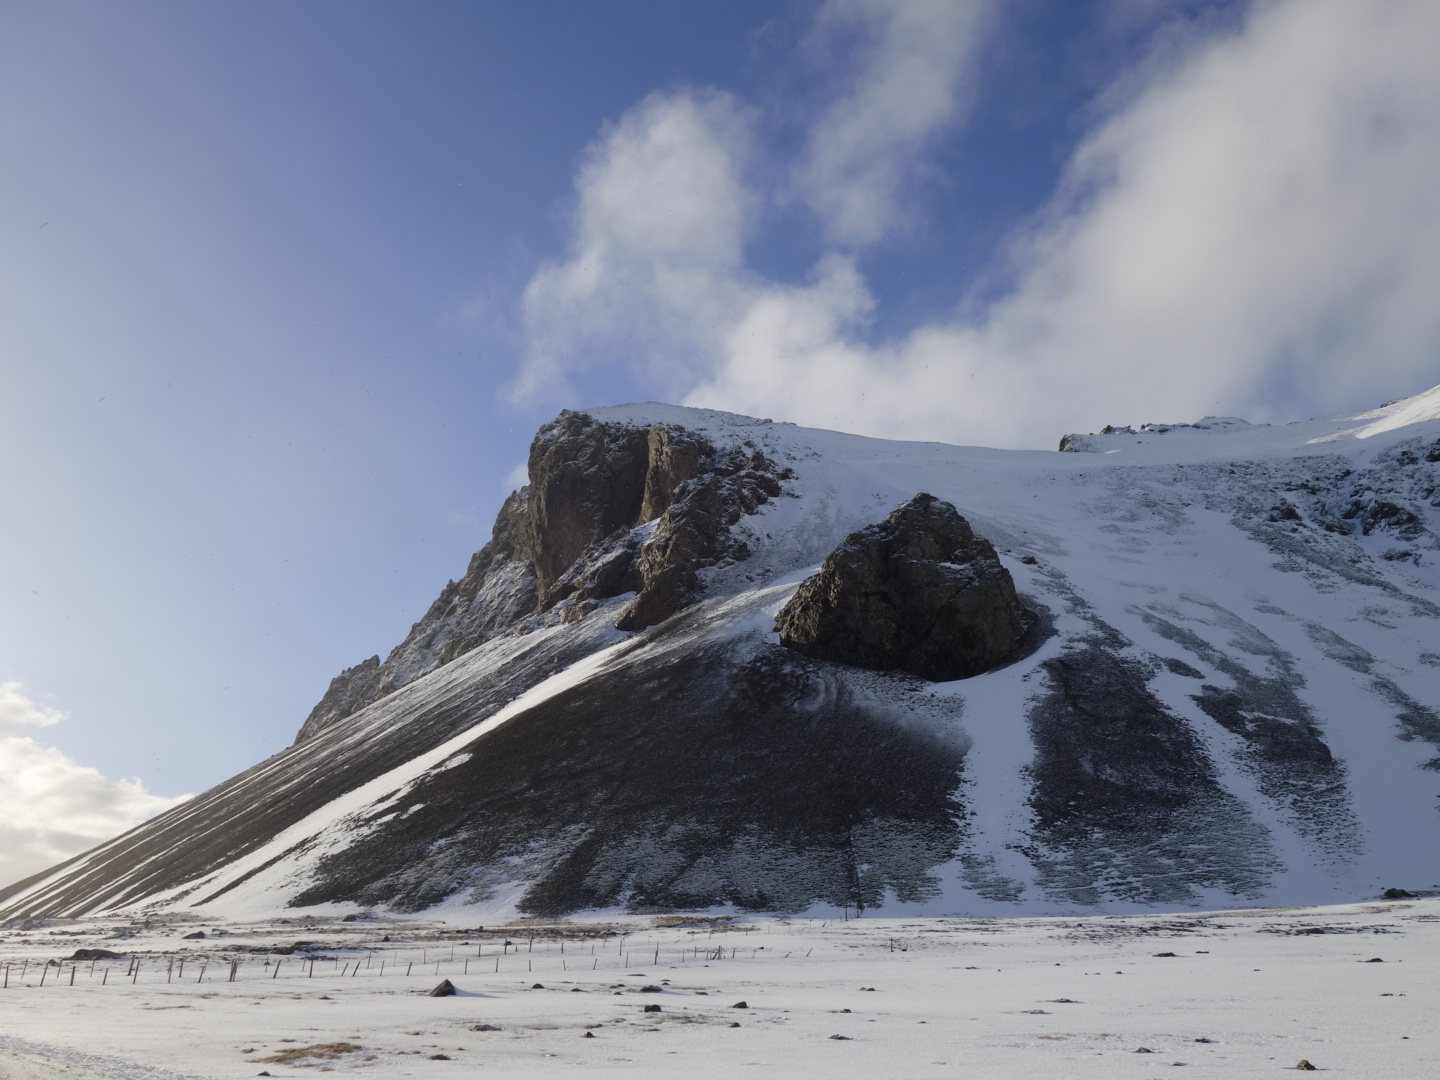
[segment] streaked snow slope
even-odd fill
[[[0,914],[88,914],[143,905],[261,916],[298,902],[334,911],[385,903],[402,910],[465,906],[479,920],[530,910],[552,915],[589,906],[837,908],[853,893],[884,912],[1018,914],[1347,901],[1392,886],[1436,888],[1440,866],[1440,387],[1370,412],[1273,427],[1225,419],[1069,438],[1070,453],[1009,451],[878,440],[657,403],[588,410],[600,423],[686,427],[722,448],[745,445],[794,471],[784,493],[735,526],[751,556],[702,572],[708,599],[640,635],[610,625],[624,595],[577,622],[535,619],[523,636],[500,636],[185,805],[0,897]],[[951,501],[996,548],[1047,631],[1023,660],[973,679],[939,685],[797,660],[777,645],[769,619],[840,539],[922,490]],[[772,820],[784,788],[812,783],[815,768],[878,781],[856,796],[846,841],[820,859],[804,845],[832,826],[807,822],[801,836]],[[723,761],[812,707],[805,694],[843,701],[857,715],[831,752],[824,724],[807,730],[824,764],[808,764],[801,733],[789,732],[753,771],[755,821],[727,805]],[[733,674],[758,672],[801,693],[782,708],[770,691],[736,705]],[[885,800],[909,776],[937,793],[903,806]],[[734,736],[738,712],[768,709],[763,731]],[[670,756],[681,782],[660,796]],[[701,763],[693,744],[721,747]]]

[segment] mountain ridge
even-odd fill
[[[0,893],[0,917],[199,905],[200,910],[442,910],[557,915],[594,908],[875,909],[993,914],[1326,901],[1439,881],[1440,685],[1436,552],[1440,550],[1440,388],[1364,413],[1271,427],[1225,418],[1065,437],[1062,453],[897,443],[658,403],[565,412],[536,436],[530,485],[505,502],[492,538],[383,663],[376,657],[339,676],[289,749],[95,851]],[[955,504],[996,553],[1045,638],[1021,658],[970,679],[939,683],[799,656],[779,643],[773,618],[836,545],[924,490]]]

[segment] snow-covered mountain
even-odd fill
[[[1440,883],[1440,388],[1369,412],[1274,427],[1228,418],[1065,436],[1059,452],[1024,452],[869,439],[711,411],[647,404],[564,413],[535,437],[528,487],[506,501],[491,539],[387,659],[372,658],[338,676],[289,749],[112,842],[0,893],[0,917],[175,907],[242,916],[292,908],[454,910],[468,919],[610,908],[881,909],[891,912],[1008,914],[1336,901]],[[776,616],[826,563],[796,602],[827,602],[847,637],[889,633],[882,585],[840,581],[920,548],[885,518],[900,505],[947,510],[922,492],[954,505],[969,554],[931,557],[916,595],[980,587],[1016,609],[986,622],[977,675],[946,682],[852,665],[776,632]],[[954,633],[979,634],[985,610]]]

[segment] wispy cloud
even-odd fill
[[[29,733],[63,721],[64,714],[36,703],[23,693],[21,683],[0,683],[0,885],[22,879],[115,836],[191,796],[167,798],[147,793],[139,780],[110,780],[94,769],[80,765],[56,749],[39,744]]]
[[[1243,23],[1170,51],[1175,62],[1122,73],[1126,92],[1077,149],[1049,206],[1013,243],[1004,272],[1010,291],[960,315],[878,343],[865,333],[875,304],[857,260],[860,248],[903,226],[904,179],[923,159],[934,133],[963,115],[966,80],[985,21],[981,7],[918,30],[928,5],[834,4],[820,19],[868,19],[881,30],[845,89],[815,123],[794,171],[835,246],[801,283],[766,281],[745,264],[744,248],[763,191],[747,185],[746,156],[756,153],[744,109],[730,98],[687,94],[653,96],[601,137],[577,180],[580,206],[572,255],[538,273],[526,298],[537,321],[526,383],[532,390],[574,365],[629,364],[657,375],[656,394],[684,394],[686,402],[889,436],[1042,446],[1062,432],[1112,421],[1192,419],[1206,412],[1250,409],[1258,419],[1334,409],[1440,380],[1440,311],[1432,297],[1440,269],[1440,7],[1418,0],[1281,0],[1257,6]],[[911,116],[902,87],[918,87]]]
[[[745,110],[728,94],[683,92],[653,95],[633,108],[589,149],[577,177],[572,241],[565,259],[541,267],[524,291],[525,321],[530,337],[530,356],[516,392],[522,396],[564,384],[567,372],[578,366],[615,361],[644,369],[661,384],[657,392],[675,392],[694,382],[689,357],[711,354],[749,291],[743,251],[757,200],[743,176],[752,140]]]
[[[828,52],[829,39],[859,37],[865,44],[842,64],[841,92],[811,128],[794,180],[804,199],[820,215],[830,239],[845,246],[862,246],[882,239],[906,219],[901,194],[916,165],[939,134],[962,118],[973,91],[973,58],[983,37],[992,6],[987,0],[903,0],[835,0],[821,8],[814,31],[815,48]]]

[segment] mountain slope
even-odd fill
[[[876,440],[652,403],[563,414],[535,438],[528,488],[506,501],[491,539],[394,652],[341,674],[288,750],[114,841],[0,894],[0,915],[89,913],[153,904],[241,913],[315,904],[553,915],[592,907],[802,909],[815,906],[1005,913],[1342,899],[1440,882],[1440,510],[1440,389],[1366,413],[1269,428],[1226,418],[1066,437],[1058,454]],[[922,491],[949,501],[996,550],[1034,624],[1009,660],[975,677],[946,683],[809,658],[780,645],[773,618],[833,548]]]

